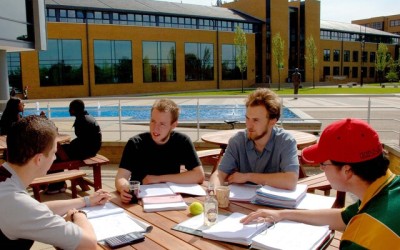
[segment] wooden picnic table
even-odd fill
[[[116,192],[113,192],[111,201],[125,210],[128,214],[153,226],[153,230],[147,234],[145,241],[129,246],[127,246],[123,249],[150,249],[154,250],[161,249],[241,249],[248,249],[248,247],[230,243],[205,239],[201,237],[177,231],[172,229],[175,225],[184,221],[191,217],[189,210],[153,212],[149,213],[143,211],[143,206],[136,204],[127,204],[121,203],[119,196]],[[266,208],[265,206],[261,206],[249,203],[237,202],[231,201],[229,207],[225,209],[218,208],[221,213],[238,212],[247,214],[260,208]],[[335,249],[339,249],[340,238],[342,234],[339,232],[335,232],[334,238],[326,249],[332,250]],[[186,203],[190,204],[195,201],[203,202],[205,197],[197,197],[183,196]]]

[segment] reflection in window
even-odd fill
[[[175,42],[143,42],[143,78],[144,82],[167,82],[176,81],[176,53]]]
[[[8,76],[9,82],[9,86],[21,91],[22,89],[22,78],[20,60],[20,53],[18,52],[10,52],[8,53],[7,54]]]
[[[132,57],[132,52],[131,41],[95,40],[94,43],[95,76],[95,84],[120,83],[129,83],[133,82]]]
[[[333,50],[333,61],[337,61],[336,62],[340,61],[340,50]]]
[[[358,62],[358,51],[353,51],[353,60],[351,61],[355,62]]]
[[[350,51],[348,50],[344,50],[343,59],[344,62],[350,62]]]
[[[213,70],[214,72],[213,59],[213,44],[197,43],[185,43],[185,80],[191,81],[192,80],[214,80]]]
[[[234,45],[227,44],[223,44],[222,47],[222,79],[225,80],[237,80],[242,79],[240,70],[239,69],[236,65],[236,50]],[[243,79],[247,79],[247,70],[243,72]]]
[[[370,61],[371,63],[375,63],[376,57],[376,56],[375,52],[370,52]]]
[[[330,61],[330,49],[324,49],[324,56],[323,54],[324,61]]]
[[[43,86],[76,85],[83,85],[82,66],[81,40],[61,40],[49,39],[48,42],[47,51],[39,51],[40,85]]]

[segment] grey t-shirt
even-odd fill
[[[280,128],[274,127],[270,138],[262,153],[258,152],[255,147],[254,142],[247,137],[247,130],[240,131],[230,139],[227,148],[218,169],[228,174],[231,174],[236,171],[243,173],[267,173],[290,172],[299,172],[299,163],[297,153],[297,146],[296,141],[291,134]]]
[[[76,249],[82,237],[82,231],[78,226],[71,222],[66,222],[65,219],[58,215],[55,215],[45,204],[41,203],[34,199],[28,194],[19,178],[13,169],[5,162],[0,168],[0,201],[0,229],[5,236],[10,240],[27,239],[41,242],[52,245],[59,248],[66,249]]]

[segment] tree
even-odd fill
[[[386,68],[389,64],[389,62],[388,49],[386,45],[382,43],[379,43],[377,53],[376,52],[377,55],[375,64],[376,70],[378,73],[380,85],[382,84],[383,76],[384,73]]]
[[[248,63],[248,58],[247,43],[246,36],[243,30],[238,26],[235,29],[235,34],[234,41],[236,53],[236,66],[238,67],[241,74],[242,88],[242,93],[244,93],[243,84],[243,73],[246,71]]]
[[[312,35],[306,40],[306,53],[305,58],[308,63],[311,67],[313,72],[313,88],[315,88],[315,82],[314,78],[315,74],[315,69],[318,62],[318,53],[316,45]]]
[[[390,56],[389,62],[389,66],[390,70],[389,71],[386,75],[386,79],[390,82],[397,82],[399,79],[397,72],[398,62],[397,62],[391,57]]]
[[[274,59],[276,65],[278,69],[278,90],[280,90],[280,78],[281,70],[283,69],[284,65],[284,49],[285,43],[284,45],[284,40],[281,38],[280,33],[278,33],[273,37],[272,42],[272,52]]]

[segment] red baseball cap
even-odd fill
[[[383,153],[382,143],[380,143],[378,134],[369,124],[361,120],[348,118],[346,119],[334,122],[327,127],[325,129],[322,133],[317,144],[308,147],[302,150],[302,154],[303,160],[308,163],[321,163],[328,160],[347,163],[354,163],[366,161],[374,158]]]

